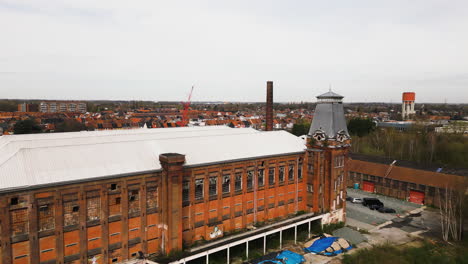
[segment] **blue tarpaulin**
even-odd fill
[[[303,263],[305,260],[303,256],[299,254],[292,252],[288,250],[286,250],[282,252],[275,258],[283,260],[284,263],[287,264],[296,264]]]
[[[304,248],[304,251],[317,254],[326,255],[330,256],[339,254],[344,252],[345,251],[352,249],[352,245],[347,248],[333,248],[332,245],[335,242],[340,238],[336,237],[325,237],[315,241],[310,247],[306,248]],[[331,248],[331,250],[326,251],[328,250],[327,249]]]
[[[274,263],[275,264],[299,264],[304,262],[305,260],[303,256],[301,255],[288,250],[285,250],[278,254],[274,259],[270,259],[264,260],[258,263],[259,264],[270,264]]]

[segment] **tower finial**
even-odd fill
[[[331,92],[331,83],[329,83],[329,92]]]

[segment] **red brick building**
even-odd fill
[[[349,137],[342,113],[341,96],[331,93],[320,96],[315,120],[312,125],[308,142],[284,131],[261,132],[251,129],[234,129],[223,127],[148,129],[7,136],[0,138],[0,264],[86,263],[94,257],[100,263],[112,263],[135,257],[139,251],[148,254],[164,254],[187,247],[199,240],[211,240],[262,222],[275,222],[301,211],[326,216],[325,221],[344,221],[344,214]],[[329,116],[328,106],[335,113]]]
[[[413,168],[400,166],[398,160],[394,165],[390,160],[383,164],[383,160],[360,155],[353,155],[349,162],[349,174],[347,183],[348,187],[354,187],[356,183],[359,188],[365,191],[386,195],[416,203],[439,206],[439,196],[444,194],[447,188],[456,189],[463,186],[466,188],[468,182],[467,177],[458,175],[436,172],[436,169],[432,170]]]

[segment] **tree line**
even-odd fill
[[[354,119],[349,121],[348,125],[350,132],[353,137],[351,151],[357,153],[369,155],[383,156],[394,159],[411,161],[421,165],[461,168],[468,168],[468,136],[460,134],[436,133],[431,127],[414,125],[412,128],[406,131],[400,131],[390,128],[376,128],[370,120]]]

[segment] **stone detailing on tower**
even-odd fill
[[[308,136],[318,143],[328,142],[330,146],[350,144],[349,143],[350,136],[347,128],[342,101],[343,96],[337,94],[330,91],[317,97],[318,101]]]

